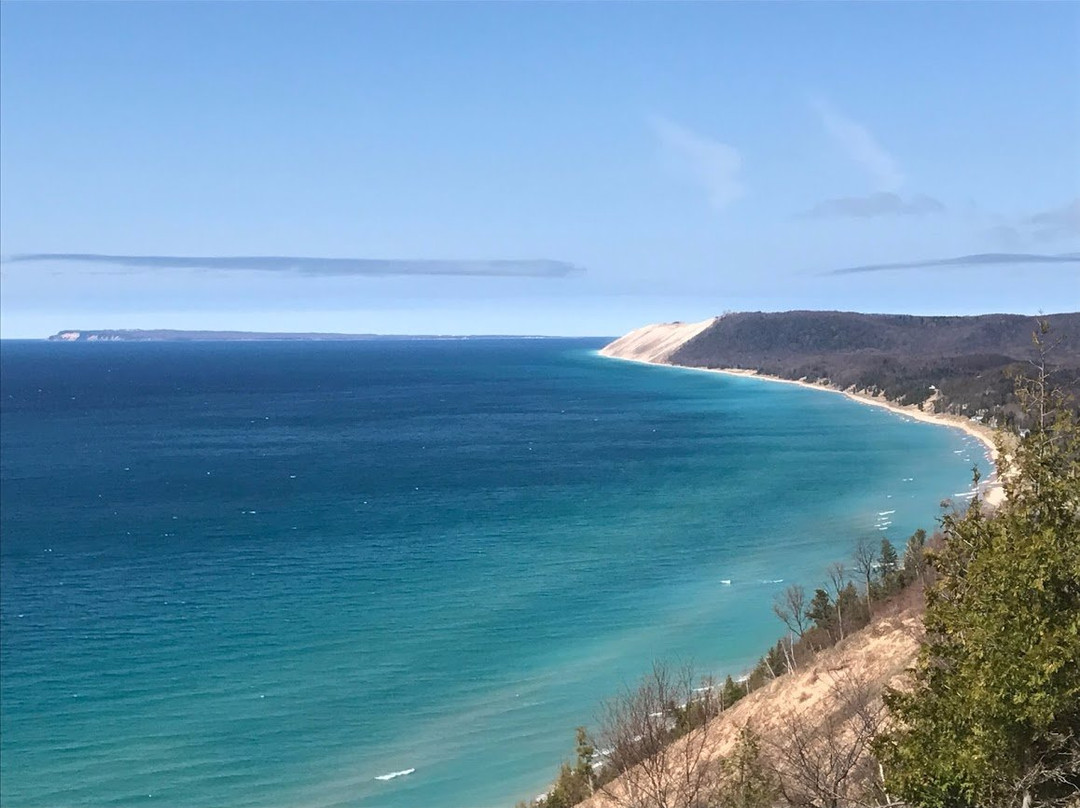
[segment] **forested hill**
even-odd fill
[[[908,404],[921,404],[933,396],[935,410],[1001,421],[1015,418],[1014,379],[1018,371],[1030,372],[1030,362],[1038,353],[1031,338],[1039,323],[1031,316],[998,314],[963,317],[933,317],[835,312],[794,311],[779,313],[746,312],[725,314],[670,354],[667,362],[693,367],[744,368],[784,378],[826,382],[844,389],[852,387]],[[1080,395],[1080,312],[1043,316],[1051,328],[1044,341],[1052,347],[1047,356],[1057,384]]]

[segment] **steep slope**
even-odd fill
[[[932,411],[979,418],[985,423],[1000,425],[1014,421],[1020,413],[1015,397],[1015,376],[1030,371],[1029,362],[1037,353],[1031,337],[1038,324],[1035,317],[999,314],[966,317],[931,317],[830,312],[794,311],[778,313],[745,312],[728,314],[690,327],[679,323],[648,326],[617,340],[602,351],[605,355],[692,367],[748,370],[785,379],[825,383],[842,390],[860,391],[905,405],[925,405]],[[1046,315],[1049,328],[1047,362],[1055,385],[1075,394],[1080,393],[1080,313]]]
[[[801,736],[819,751],[829,749],[830,731],[838,748],[852,749],[852,710],[860,709],[882,721],[881,694],[885,687],[902,685],[907,670],[914,664],[922,629],[920,608],[914,607],[881,618],[818,655],[808,666],[780,677],[744,698],[707,726],[674,743],[695,745],[705,741],[705,751],[699,762],[717,761],[734,750],[744,727],[751,728],[760,740],[764,758],[781,773],[786,773],[796,785],[799,781],[797,756],[792,755],[792,740]],[[610,795],[600,792],[582,804],[591,808],[604,808],[621,803]],[[870,765],[868,750],[861,751],[851,767],[855,779],[860,768]],[[617,796],[626,787],[617,780],[605,789]],[[669,759],[680,760],[677,750]],[[813,761],[813,750],[804,758]]]
[[[601,349],[601,354],[610,357],[657,363],[667,363],[672,353],[703,332],[716,322],[715,318],[695,323],[686,323],[678,322],[649,325],[635,330],[618,339]]]

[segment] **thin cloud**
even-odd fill
[[[1039,241],[1047,241],[1071,237],[1080,236],[1080,197],[1060,207],[1040,212],[1028,217],[1025,221],[1026,225],[1032,228],[1032,237]]]
[[[832,270],[820,274],[832,276],[903,270],[914,270],[932,268],[953,268],[979,266],[1031,264],[1080,264],[1080,253],[1053,255],[1018,253],[983,253],[943,259],[865,265]]]
[[[695,132],[672,121],[662,118],[657,118],[652,121],[653,128],[665,151],[676,161],[679,172],[692,182],[702,187],[707,194],[711,205],[718,211],[723,210],[743,195],[744,187],[739,176],[742,165],[740,153],[731,146]]]
[[[843,115],[821,98],[812,98],[809,103],[817,113],[826,131],[840,146],[850,158],[861,166],[868,174],[875,187],[880,191],[897,191],[904,183],[905,179],[896,160],[877,140],[866,126]]]
[[[945,211],[945,205],[935,198],[922,194],[918,194],[906,199],[895,193],[881,192],[864,196],[846,197],[824,200],[800,216],[808,218],[867,218],[889,216],[923,215],[941,213]]]
[[[5,263],[63,262],[121,267],[133,270],[162,270],[181,269],[272,272],[314,276],[386,277],[391,276],[451,276],[561,278],[582,274],[585,270],[570,263],[552,260],[418,260],[276,256],[201,256],[119,255],[84,253],[36,253],[15,255],[4,259]]]

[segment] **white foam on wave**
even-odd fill
[[[897,513],[896,512],[895,510],[886,510],[888,511],[880,512],[879,511],[878,516],[885,516],[893,514]]]
[[[409,775],[415,772],[416,768],[410,768],[406,769],[377,776],[373,779],[381,781],[388,781],[400,777]]]
[[[723,585],[731,585],[731,579],[721,579],[720,582]]]

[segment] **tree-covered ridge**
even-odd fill
[[[1014,423],[1023,411],[1014,395],[1015,379],[1030,369],[1032,317],[1000,314],[965,317],[931,317],[840,312],[795,311],[779,313],[742,312],[725,315],[670,355],[671,363],[693,367],[744,368],[784,378],[827,382],[842,389],[855,388],[908,404],[920,404],[934,396],[936,411],[983,416],[987,422]],[[1063,389],[1080,394],[1080,313],[1050,315],[1046,318],[1057,345],[1048,358],[1052,377]]]

